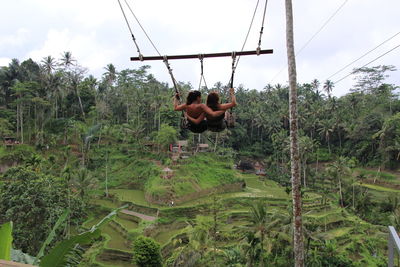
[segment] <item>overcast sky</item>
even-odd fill
[[[100,77],[108,63],[112,63],[120,70],[127,68],[137,68],[144,64],[152,65],[151,71],[159,81],[170,82],[168,74],[162,62],[130,62],[129,58],[137,53],[119,7],[117,0],[0,0],[0,65],[7,65],[13,57],[22,61],[29,58],[39,61],[44,57],[50,55],[59,59],[63,51],[70,51],[82,66],[87,67],[91,74]],[[240,51],[256,4],[258,0],[127,0],[162,55],[188,54]],[[309,82],[316,78],[322,82],[344,66],[400,31],[400,0],[348,0],[340,11],[297,57],[298,83]],[[261,90],[266,84],[287,83],[288,78],[286,65],[285,12],[284,0],[269,0],[262,43],[262,49],[274,49],[274,55],[250,56],[242,57],[236,73],[235,84],[243,84],[246,88]],[[345,1],[341,0],[294,0],[295,49],[299,50],[320,28],[327,20]],[[231,64],[230,58],[205,59],[204,71],[207,82],[210,86],[218,81],[225,83],[229,81]],[[200,72],[199,59],[171,61],[176,80],[190,82],[195,89],[198,85]],[[331,78],[334,82],[350,73],[353,67],[359,67],[400,44],[400,34],[363,59]],[[156,51],[152,48],[127,8],[127,14],[143,55],[156,55]],[[262,13],[265,0],[260,0],[260,6],[245,50],[255,50],[261,25]],[[371,65],[388,64],[400,68],[400,47]],[[350,77],[335,85],[334,95],[344,95],[355,81]],[[388,82],[400,85],[399,70],[392,73]]]

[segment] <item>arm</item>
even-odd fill
[[[198,124],[205,119],[205,114],[203,113],[196,119],[195,119],[186,113],[185,114],[186,118],[192,122],[192,123],[197,125]]]
[[[217,117],[225,113],[225,110],[222,110],[214,111],[206,105],[205,104],[201,104],[201,106],[204,112],[212,117]]]
[[[186,104],[179,104],[178,97],[177,99],[178,95],[176,95],[173,100],[174,110],[175,111],[181,111],[186,109]]]
[[[230,89],[231,102],[230,103],[222,104],[220,105],[221,109],[225,110],[235,107],[237,105],[236,98],[234,94],[234,90],[235,89],[231,88]]]

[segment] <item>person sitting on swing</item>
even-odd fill
[[[196,125],[200,124],[204,124],[204,118],[208,119],[207,120],[207,129],[213,132],[220,132],[227,128],[227,124],[226,120],[228,115],[226,111],[231,108],[235,107],[237,105],[236,98],[234,94],[234,88],[230,88],[231,103],[220,104],[220,98],[218,92],[211,92],[207,97],[206,103],[208,108],[215,112],[220,112],[219,115],[210,116],[206,111],[197,118],[191,116],[191,114],[186,114],[187,119],[192,123]]]
[[[204,113],[211,118],[215,118],[220,116],[224,114],[224,111],[215,111],[206,105],[201,103],[201,92],[196,90],[189,92],[187,99],[185,104],[179,104],[178,100],[179,94],[174,97],[174,111],[185,111],[185,113],[188,118],[192,118],[195,122],[188,120],[188,129],[195,133],[201,133],[207,130],[207,123],[204,119]],[[201,120],[197,119],[201,116]]]

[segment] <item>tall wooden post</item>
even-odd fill
[[[290,126],[290,142],[291,164],[292,197],[293,199],[293,221],[294,233],[293,237],[294,253],[295,267],[304,267],[304,249],[302,225],[302,211],[301,188],[300,163],[298,141],[298,131],[297,108],[297,87],[296,66],[294,46],[293,20],[292,1],[290,0],[286,0],[286,26],[287,48],[289,83],[290,88],[289,95]]]

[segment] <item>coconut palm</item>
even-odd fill
[[[92,176],[86,168],[80,168],[78,171],[73,174],[74,176],[72,179],[71,184],[72,182],[72,187],[76,190],[78,194],[81,199],[85,199],[89,190],[95,188],[97,184],[97,180]]]
[[[69,68],[69,67],[74,65],[76,61],[72,56],[72,53],[68,51],[63,53],[61,59],[60,58],[61,64],[59,64],[65,68]]]
[[[57,63],[56,59],[51,56],[46,56],[48,57],[44,57],[41,62],[45,70],[48,75],[53,72],[56,68],[58,64]]]
[[[295,267],[304,267],[304,252],[302,218],[302,205],[300,188],[301,184],[299,155],[298,140],[297,103],[297,81],[294,43],[293,24],[292,0],[285,0],[286,12],[286,28],[287,50],[288,63],[289,81],[290,90],[289,95],[290,123],[290,136],[291,144],[290,142],[291,154],[291,175],[292,185],[293,209],[293,214],[294,218],[293,222],[294,234],[294,251]]]
[[[326,80],[323,86],[323,88],[327,94],[329,98],[331,95],[331,93],[334,87],[334,83],[330,80]]]

